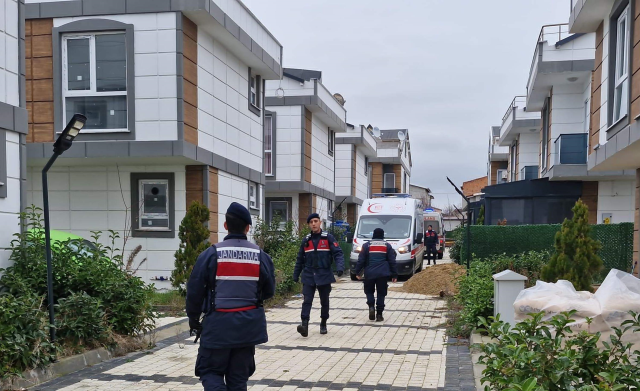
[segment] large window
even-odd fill
[[[264,174],[268,176],[272,176],[274,174],[273,170],[274,164],[274,148],[273,150],[274,142],[273,135],[274,125],[273,115],[265,115],[264,120],[264,135],[263,139],[264,147]]]
[[[269,201],[269,221],[273,223],[276,219],[279,223],[280,229],[284,229],[288,220],[290,219],[289,212],[289,203],[286,201]]]
[[[63,36],[62,43],[63,67],[62,75],[64,123],[76,113],[83,113],[88,119],[82,133],[106,131],[113,132],[128,131],[127,92],[127,63],[126,36],[124,32],[102,33]]]
[[[614,96],[613,119],[613,124],[622,118],[627,115],[628,110],[629,62],[629,6],[618,17],[616,25],[615,57],[614,76]]]
[[[384,182],[383,186],[385,189],[394,189],[395,187],[395,173],[385,173],[384,176]],[[386,192],[390,192],[391,191],[387,190]]]
[[[262,115],[261,114],[261,108],[262,78],[258,75],[253,75],[250,67],[249,70],[248,93],[248,105],[249,111],[258,116]]]

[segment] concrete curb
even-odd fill
[[[481,383],[482,375],[482,371],[487,367],[484,365],[478,364],[478,360],[482,353],[478,348],[474,348],[473,346],[485,343],[496,342],[487,336],[484,336],[478,333],[473,333],[470,338],[470,348],[473,367],[473,370],[476,387],[477,390],[483,390],[484,388]]]
[[[96,365],[114,358],[113,353],[105,348],[99,348],[81,354],[61,359],[46,368],[30,370],[23,373],[23,378],[16,378],[9,382],[0,382],[0,388],[3,390],[24,390],[65,375],[82,370],[84,368]],[[185,318],[169,324],[159,327],[144,337],[149,341],[152,339],[156,342],[171,338],[188,330],[188,319]]]

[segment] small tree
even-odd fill
[[[485,207],[486,206],[482,205],[479,211],[479,212],[476,224],[479,225],[484,225],[485,215]]]
[[[542,270],[541,276],[544,281],[555,282],[561,279],[571,281],[577,290],[592,291],[592,284],[593,276],[603,267],[603,263],[597,253],[601,246],[598,241],[590,237],[590,227],[588,221],[588,207],[579,199],[573,208],[573,216],[571,220],[565,219],[560,230],[555,236],[555,252],[550,261]]]
[[[192,270],[199,255],[208,248],[209,230],[205,224],[209,221],[210,215],[209,209],[201,203],[194,201],[190,206],[185,216],[180,225],[179,230],[180,245],[178,250],[175,254],[175,268],[172,273],[171,278],[172,286],[176,288],[184,295],[186,294],[186,284],[189,279]]]

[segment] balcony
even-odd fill
[[[336,144],[352,144],[358,146],[358,148],[362,150],[365,156],[369,157],[373,157],[377,156],[377,144],[375,139],[363,125],[361,125],[353,129],[347,128],[347,132],[341,133],[336,133]]]
[[[568,24],[544,25],[538,37],[531,65],[527,88],[527,95],[526,106],[529,111],[541,111],[545,102],[553,86],[564,85],[580,85],[589,81],[595,62],[595,33],[585,34],[570,34]]]
[[[493,138],[493,142],[490,146],[490,161],[508,161],[509,151],[509,147],[505,146],[500,146],[498,143],[499,137]]]
[[[569,24],[569,29],[571,33],[582,33],[595,32],[598,27],[603,20],[608,17],[615,0],[571,0],[571,6]]]
[[[587,161],[588,139],[588,134],[584,133],[577,134],[564,134],[559,136],[555,141],[555,165],[571,164],[586,165]]]
[[[502,124],[500,130],[500,137],[498,143],[499,146],[506,147],[510,146],[513,141],[517,139],[517,135],[521,133],[539,131],[541,124],[541,112],[529,112],[526,107],[526,96],[516,96],[509,106],[502,120]]]
[[[535,165],[536,166],[526,166],[521,169],[519,179],[522,180],[528,180],[537,179],[538,177],[539,170],[539,166]]]

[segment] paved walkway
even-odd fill
[[[440,298],[389,291],[384,323],[369,321],[361,284],[344,278],[334,286],[331,298],[332,309],[328,335],[319,335],[319,308],[313,308],[309,338],[303,338],[296,331],[302,299],[297,297],[283,307],[268,311],[269,343],[258,347],[256,357],[257,372],[248,382],[251,390],[475,390],[468,348],[445,336],[445,302]],[[154,351],[138,353],[110,361],[33,388],[39,390],[202,390],[198,379],[192,376],[198,348],[186,332],[159,343]]]

